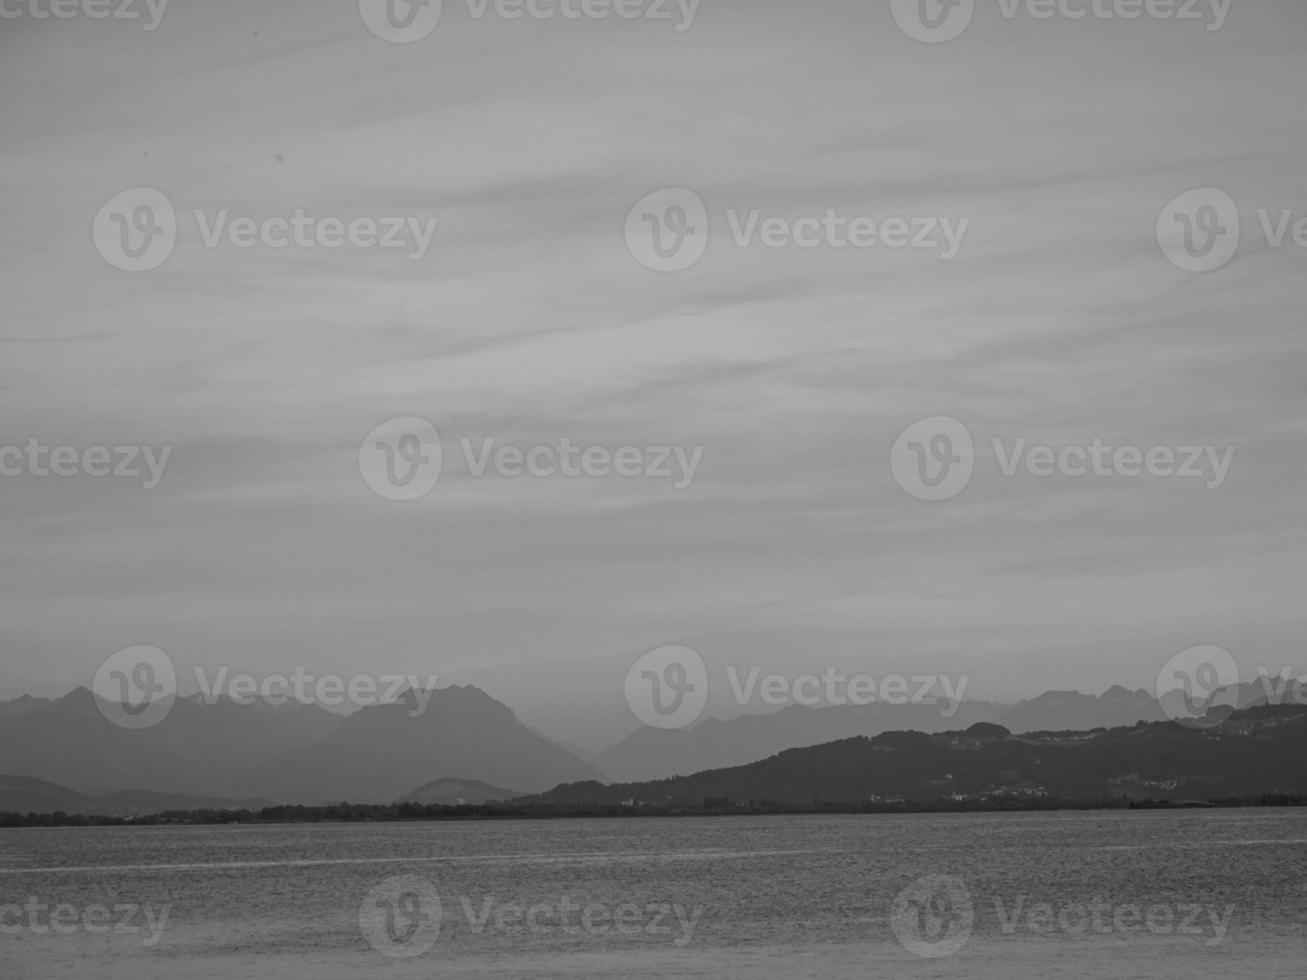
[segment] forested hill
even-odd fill
[[[965,731],[937,734],[893,732],[786,751],[757,763],[666,780],[605,786],[593,782],[560,786],[547,793],[514,801],[518,805],[674,807],[703,804],[706,799],[728,804],[761,803],[801,806],[877,802],[934,803],[943,800],[1100,800],[1107,799],[1201,801],[1278,794],[1299,794],[1307,790],[1307,708],[1299,706],[1263,706],[1236,712],[1219,725],[1199,730],[1168,721],[1087,732],[1045,732],[1014,735],[996,724],[978,723]]]

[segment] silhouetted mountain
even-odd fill
[[[159,792],[225,797],[246,796],[244,778],[255,761],[298,749],[321,740],[344,720],[318,707],[289,702],[276,707],[260,701],[245,706],[223,698],[213,704],[175,698],[169,717],[154,727],[134,731],[115,726],[103,715],[91,690],[80,688],[61,699],[46,702],[19,713],[0,715],[0,771],[75,787],[79,792],[95,794],[135,788]]]
[[[1099,696],[1068,692],[1050,692],[1013,705],[963,700],[954,716],[943,716],[948,703],[895,705],[876,703],[868,705],[815,708],[791,706],[772,713],[742,716],[728,721],[707,720],[687,730],[669,731],[642,728],[598,755],[596,765],[616,781],[637,781],[658,779],[701,770],[742,765],[790,748],[799,748],[859,736],[874,736],[884,732],[908,730],[933,733],[964,728],[978,721],[995,721],[1017,732],[1053,729],[1091,730],[1167,719],[1160,704],[1147,693],[1116,686]]]
[[[281,803],[316,804],[333,802],[390,803],[436,773],[459,773],[459,779],[538,794],[561,783],[616,778],[625,783],[742,766],[788,750],[909,729],[928,734],[994,722],[1013,732],[1103,729],[1162,719],[1162,706],[1145,692],[1114,687],[1098,697],[1071,692],[1051,692],[1015,705],[963,701],[951,718],[944,717],[948,704],[871,705],[815,709],[795,706],[770,714],[706,721],[687,731],[640,730],[603,753],[597,766],[521,724],[510,709],[474,687],[451,687],[420,696],[410,691],[400,703],[365,708],[346,718],[303,703],[237,703],[224,699],[211,704],[197,697],[176,700],[165,722],[139,731],[116,727],[104,717],[94,695],[83,687],[60,699],[21,698],[0,704],[0,771],[71,787],[88,797],[127,790],[229,800],[259,798]],[[1251,681],[1211,699],[1216,703],[1258,704],[1307,702],[1300,685],[1275,678]],[[1166,708],[1183,713],[1186,706],[1179,700]]]
[[[89,796],[59,785],[27,777],[0,776],[0,812],[25,813],[53,813],[61,811],[70,814],[110,816],[140,816],[175,810],[182,811],[205,809],[259,809],[270,804],[265,800],[231,800],[181,794],[168,794],[130,790],[99,796]]]
[[[415,803],[423,805],[478,805],[490,802],[508,801],[526,795],[519,792],[504,789],[476,780],[453,778],[442,778],[429,783],[399,799],[396,803]]]
[[[1037,799],[1043,797],[1084,800],[1119,799],[1206,800],[1267,794],[1307,792],[1307,707],[1260,706],[1236,713],[1219,726],[1199,730],[1167,721],[1093,732],[1048,732],[1013,734],[998,725],[977,725],[969,730],[932,735],[916,732],[895,732],[788,751],[750,765],[661,781],[603,786],[596,783],[566,786],[516,803],[575,806],[632,804],[701,805],[705,800],[760,801],[798,805],[879,801],[932,802],[951,797]]]
[[[687,730],[640,729],[598,755],[598,766],[613,779],[630,782],[662,778],[714,768],[736,767],[790,748],[811,746],[860,735],[874,735],[885,731],[903,729],[937,732],[999,717],[1004,706],[983,702],[963,702],[955,716],[944,718],[942,705],[896,705],[878,704],[815,708],[793,705],[769,714],[744,715],[730,720],[708,719]]]
[[[1089,730],[1133,725],[1140,721],[1162,721],[1168,718],[1157,700],[1145,690],[1132,691],[1120,686],[1114,686],[1099,697],[1072,691],[1052,691],[1014,705],[999,716],[998,721],[1015,732],[1058,730]]]
[[[52,699],[36,698],[25,695],[11,701],[0,701],[0,719],[9,718],[17,718],[48,705],[52,703]]]
[[[0,775],[0,812],[30,813],[51,813],[61,811],[67,813],[89,813],[90,798],[65,787],[30,777]]]
[[[254,772],[249,783],[254,793],[282,802],[311,804],[335,802],[388,803],[407,793],[431,771],[461,773],[496,786],[509,785],[536,793],[566,781],[604,778],[597,770],[521,724],[510,709],[475,687],[451,687],[433,691],[424,711],[412,691],[399,703],[365,708],[350,716],[323,741],[272,759]]]
[[[1227,714],[1233,711],[1261,705],[1307,705],[1307,684],[1301,683],[1298,672],[1290,672],[1290,676],[1262,676],[1255,680],[1220,688],[1207,697],[1191,702],[1182,691],[1176,690],[1164,695],[1160,702],[1167,716],[1175,718],[1209,713]]]
[[[115,816],[137,816],[177,811],[208,810],[230,810],[235,809],[258,810],[272,805],[271,801],[263,798],[230,799],[182,794],[175,794],[136,790],[125,790],[92,798],[90,812],[100,815]]]

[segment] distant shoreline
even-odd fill
[[[539,807],[503,805],[450,806],[409,804],[381,806],[346,804],[318,807],[296,806],[267,807],[261,810],[173,811],[137,817],[51,813],[0,813],[0,829],[55,827],[282,825],[325,823],[391,823],[507,821],[518,820],[713,817],[831,815],[885,815],[908,814],[1062,812],[1297,808],[1307,806],[1307,796],[1273,794],[1257,797],[1208,800],[1046,800],[1042,801],[982,800],[890,803],[756,806],[665,807],[651,806]]]

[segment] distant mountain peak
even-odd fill
[[[396,801],[400,803],[414,803],[424,805],[480,805],[488,802],[513,800],[526,794],[489,784],[479,780],[456,777],[443,777],[421,787]]]
[[[441,688],[417,690],[408,687],[400,696],[398,703],[412,710],[421,709],[425,703],[425,712],[464,713],[476,713],[490,715],[504,721],[517,722],[516,714],[506,705],[475,685],[451,685]]]

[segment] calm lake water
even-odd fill
[[[36,829],[0,831],[0,976],[8,978],[191,978],[530,977],[1001,978],[1302,978],[1307,956],[1307,810],[1255,811],[812,817],[179,828]]]

